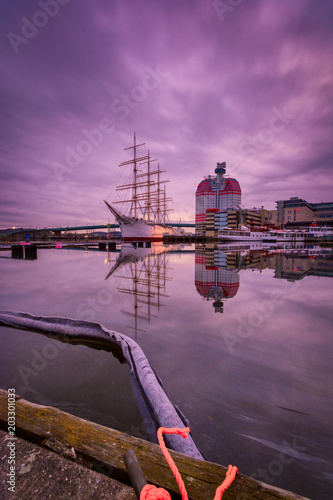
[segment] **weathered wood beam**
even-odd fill
[[[52,407],[38,405],[19,398],[16,402],[16,434],[21,437],[28,438],[40,444],[45,440],[55,439],[64,445],[87,458],[93,463],[103,464],[117,478],[127,475],[123,457],[125,452],[129,449],[134,449],[148,482],[167,489],[174,494],[178,496],[179,491],[172,473],[167,464],[159,446],[140,439],[79,418]],[[179,453],[171,451],[172,456],[184,481],[190,500],[210,500],[214,497],[216,489],[224,479],[226,474],[226,468],[217,464],[192,458]],[[276,500],[280,499],[291,500],[304,500],[304,497],[264,484],[241,474],[237,474],[235,481],[223,495],[223,500]],[[0,389],[0,427],[7,431],[8,400],[6,391]]]

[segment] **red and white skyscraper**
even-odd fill
[[[237,209],[241,202],[241,189],[238,181],[234,178],[224,177],[226,170],[226,162],[218,163],[215,170],[216,176],[209,176],[199,183],[196,192],[196,233],[206,232],[207,221],[212,225],[212,216],[215,223],[216,228],[227,226],[227,216],[228,210]]]

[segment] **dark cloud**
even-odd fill
[[[54,7],[56,0],[14,0],[1,3],[0,40],[2,55],[2,77],[0,83],[1,128],[0,175],[2,188],[0,225],[25,225],[33,220],[40,224],[106,220],[109,216],[103,206],[103,197],[115,198],[114,188],[120,175],[117,165],[124,157],[123,149],[129,142],[134,130],[159,159],[171,182],[167,187],[174,200],[175,216],[194,220],[194,191],[202,176],[213,173],[217,161],[227,161],[228,173],[238,179],[242,187],[243,205],[274,207],[276,200],[295,195],[314,201],[331,200],[332,132],[332,93],[333,5],[331,1],[312,2],[308,0],[262,0],[244,1],[223,14],[215,6],[217,2],[190,1],[178,2],[99,0],[93,2],[73,0],[53,8],[59,11],[22,43],[15,44],[12,33],[22,36],[23,18],[43,23],[43,17],[35,17],[41,9],[40,2]],[[113,122],[113,131],[102,134],[102,138],[76,165],[68,167],[65,157],[86,139],[85,133],[98,129],[105,118]],[[138,89],[148,77],[151,85],[144,96]],[[59,165],[67,168],[59,176]]]

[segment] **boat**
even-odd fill
[[[291,241],[296,243],[311,240],[318,240],[323,238],[328,235],[332,235],[333,231],[332,227],[322,226],[318,226],[315,222],[301,229],[284,229],[276,231],[277,242],[282,242]]]
[[[251,229],[251,230],[242,225],[240,230],[230,229],[232,228],[227,227],[220,229],[218,233],[218,238],[222,240],[229,241],[247,241],[256,242],[254,241],[263,242],[276,242],[276,232],[268,230],[268,231],[255,230]]]
[[[297,243],[300,242],[304,243],[305,239],[305,231],[299,230],[287,230],[289,229],[283,230],[277,230],[276,233],[276,241],[280,243],[289,242],[293,242]]]
[[[144,144],[137,144],[135,133],[134,136],[134,145],[124,149],[127,150],[133,149],[133,158],[129,160],[122,162],[119,166],[123,167],[128,165],[132,166],[133,180],[128,184],[117,186],[116,191],[130,190],[131,196],[129,200],[116,201],[111,205],[105,199],[104,201],[110,211],[114,216],[120,227],[122,238],[124,242],[155,241],[163,241],[163,237],[167,235],[177,235],[182,234],[167,223],[167,203],[172,198],[167,198],[165,187],[166,180],[161,180],[160,174],[164,172],[159,168],[159,164],[156,170],[151,170],[151,163],[157,160],[152,160],[149,151],[147,155],[140,156],[138,148]],[[121,212],[113,206],[116,203],[129,203],[130,206],[127,214]],[[146,167],[144,172],[142,165]]]
[[[243,225],[240,230],[235,230],[227,227],[220,230],[218,234],[219,239],[227,241],[249,241],[253,242],[257,241],[282,243],[287,242],[292,242],[293,244],[302,243],[309,241],[318,240],[322,239],[326,236],[333,234],[333,230],[331,227],[323,226],[319,226],[314,222],[308,226],[300,229],[289,229],[271,230],[249,229]]]

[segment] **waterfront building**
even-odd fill
[[[236,179],[225,176],[226,170],[226,162],[218,163],[215,172],[216,176],[209,176],[200,182],[196,191],[196,215],[195,220],[196,234],[214,238],[220,229],[227,227],[239,230],[243,225],[250,228],[264,226],[268,227],[297,226],[308,225],[314,221],[319,225],[333,226],[333,202],[310,203],[296,196],[286,200],[278,200],[276,210],[268,210],[263,207],[250,209],[246,209],[241,206],[241,191],[239,183]]]
[[[268,218],[267,225],[270,227],[279,227],[278,220],[278,213],[276,209],[274,210],[268,210]]]
[[[333,202],[321,202],[319,203],[315,203],[311,204],[313,209],[315,213],[315,215],[318,225],[333,225]]]
[[[208,236],[214,236],[215,232],[222,227],[227,227],[227,221],[228,211],[235,209],[241,204],[241,191],[240,186],[237,180],[233,178],[225,177],[226,169],[226,162],[217,163],[215,171],[216,176],[209,176],[200,182],[196,191],[196,216],[195,220],[196,226],[196,233]]]
[[[300,225],[313,222],[315,220],[318,225],[333,225],[333,202],[310,203],[303,199],[296,197],[292,197],[288,200],[280,200],[276,202],[277,206],[276,210],[269,211],[270,215],[270,224],[279,226],[286,225]]]
[[[232,210],[228,212],[227,221],[227,226],[233,229],[240,229],[242,225],[250,228],[257,227],[261,227],[267,225],[269,222],[268,210],[263,208],[257,209],[256,208],[250,209],[246,209],[240,208],[236,210]]]
[[[279,225],[288,223],[293,222],[302,222],[300,221],[312,222],[314,219],[314,212],[310,204],[304,200],[297,197],[292,197],[288,200],[283,200],[277,201],[277,219]]]

